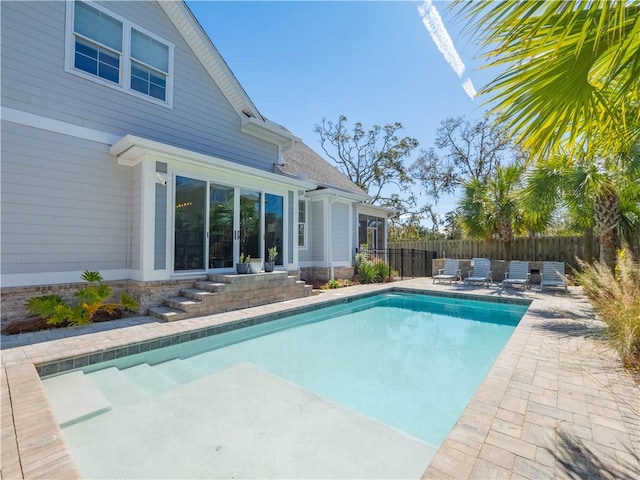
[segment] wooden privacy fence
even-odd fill
[[[589,251],[596,260],[599,254],[599,242],[597,238],[593,239],[590,246],[584,237],[573,236],[567,237],[529,237],[517,238],[513,244],[512,255],[512,260],[545,261],[563,261],[575,269],[579,266],[576,258],[583,260],[589,259]],[[398,249],[403,248],[430,251],[436,252],[436,257],[443,257],[465,259],[477,257],[485,257],[494,260],[504,260],[505,256],[503,243],[498,241],[468,240],[429,240],[427,241],[397,242],[389,242],[389,248]]]
[[[391,248],[383,249],[369,250],[369,260],[375,263],[386,263],[402,277],[432,277],[432,271],[433,259],[436,258],[435,252],[418,249],[402,248],[400,249]]]

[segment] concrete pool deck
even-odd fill
[[[329,291],[317,296],[172,323],[159,323],[147,317],[139,317],[85,327],[2,338],[2,479],[39,478],[80,478],[80,474],[69,454],[34,366],[103,351],[110,348],[182,333],[315,303],[398,287],[441,292],[453,292],[501,298],[524,298],[533,302],[496,362],[453,429],[430,463],[426,458],[423,478],[607,478],[640,478],[640,388],[622,368],[616,357],[597,337],[602,327],[579,289],[538,291],[506,290],[458,285],[433,285],[430,277],[379,285],[358,286]]]

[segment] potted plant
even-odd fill
[[[262,258],[258,258],[254,259],[251,259],[249,266],[250,273],[255,274],[259,273],[262,269]]]
[[[249,269],[250,265],[250,261],[251,259],[250,255],[245,256],[242,252],[239,258],[239,262],[236,265],[238,275],[239,274],[247,274],[251,271]]]
[[[278,253],[277,247],[274,245],[268,249],[268,259],[269,260],[264,263],[264,268],[265,272],[272,272],[274,271],[275,263]]]

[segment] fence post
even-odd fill
[[[428,251],[426,250],[423,251],[424,255],[424,277],[427,277],[428,275],[427,263],[428,257]]]
[[[415,259],[415,249],[412,248],[411,251],[411,277],[415,277],[415,273],[414,269],[415,269],[414,265]]]

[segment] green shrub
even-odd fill
[[[374,264],[375,277],[377,282],[382,282],[391,275],[391,269],[389,265],[381,262]]]
[[[355,275],[359,275],[361,267],[369,262],[368,253],[368,245],[365,243],[360,245],[359,251],[355,254],[354,261],[354,265]]]
[[[607,338],[620,355],[625,367],[640,371],[640,267],[627,257],[623,249],[618,254],[618,260],[616,269],[613,273],[608,266],[598,263],[591,265],[583,265],[583,271],[577,275],[578,280],[596,311],[607,326]]]
[[[69,304],[61,297],[57,295],[48,295],[40,297],[34,297],[27,302],[28,311],[45,319],[50,324],[60,324],[66,322],[70,325],[81,325],[91,323],[99,312],[112,316],[123,310],[137,311],[139,305],[130,295],[123,293],[120,297],[119,302],[106,302],[112,296],[112,290],[110,286],[101,283],[104,279],[98,271],[85,271],[80,277],[90,284],[74,292],[75,304]]]
[[[361,264],[358,270],[358,277],[361,283],[375,283],[377,274],[375,264],[367,261],[367,262]]]
[[[39,297],[35,297],[28,300],[27,305],[28,311],[45,319],[52,317],[59,306],[65,306],[65,301],[60,295],[46,295]]]

